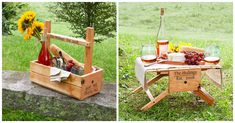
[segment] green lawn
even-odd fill
[[[232,78],[233,68],[232,70],[233,56],[232,38],[233,28],[232,3],[119,3],[119,48],[122,49],[118,52],[123,54],[119,56],[119,120],[162,120],[166,121],[173,120],[220,120],[233,120],[233,97],[232,93],[233,87]],[[157,31],[159,24],[159,7],[166,7],[166,13],[165,22],[166,30],[168,35],[169,41],[174,43],[182,41],[189,42],[194,46],[204,48],[210,45],[219,45],[221,52],[221,64],[223,68],[223,89],[220,89],[212,83],[204,78],[202,80],[202,84],[209,93],[215,98],[216,102],[215,106],[209,106],[205,103],[200,103],[196,102],[196,97],[190,93],[175,93],[162,100],[148,111],[142,112],[139,109],[150,101],[145,93],[143,92],[136,94],[131,94],[131,91],[140,85],[136,79],[134,73],[134,62],[136,57],[140,56],[140,46],[149,42],[155,45]],[[166,84],[167,78],[165,78],[160,81],[158,85],[150,88],[153,95],[157,95],[166,88]]]
[[[38,54],[40,50],[40,44],[37,43],[36,39],[32,39],[31,41],[24,41],[23,36],[17,31],[12,32],[15,35],[3,36],[2,38],[3,42],[2,43],[2,69],[4,70],[25,71],[29,71],[29,62],[37,59]],[[93,65],[97,66],[104,69],[104,81],[107,83],[116,83],[116,38],[109,38],[101,43],[95,43],[93,54]],[[52,27],[51,31],[54,33],[61,34],[69,36],[73,36],[72,30],[69,29],[69,25],[70,24],[58,21],[53,14],[49,11],[48,6],[54,3],[29,3],[29,8],[37,13],[37,17],[40,21],[44,22],[46,20],[51,20]],[[20,111],[16,111],[11,109],[7,109],[3,108],[3,120],[61,120],[59,119],[42,116],[38,114],[28,112]],[[53,43],[57,45],[72,56],[79,61],[83,63],[84,59],[84,47],[68,43],[61,42],[57,40],[52,40],[52,44]]]
[[[44,116],[29,112],[25,112],[20,110],[7,109],[3,109],[2,111],[4,115],[3,114],[2,120],[5,121],[33,121],[31,120],[38,121],[62,121],[62,119],[55,118],[51,117],[48,117]]]

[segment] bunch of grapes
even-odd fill
[[[186,57],[185,63],[189,65],[199,65],[200,61],[202,61],[204,58],[204,53],[198,53],[194,51],[190,52],[182,52],[185,53],[185,59]]]

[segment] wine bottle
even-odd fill
[[[159,55],[157,56],[161,58],[165,58],[168,56],[166,56],[168,49],[168,44],[169,42],[166,37],[164,21],[164,14],[165,10],[166,9],[162,8],[160,10],[160,24],[159,29],[157,34],[157,38],[156,49],[157,49],[156,54]]]

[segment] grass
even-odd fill
[[[40,44],[37,43],[36,39],[32,39],[31,41],[24,41],[22,35],[17,31],[12,32],[14,35],[3,36],[2,39],[2,69],[4,70],[25,71],[29,71],[29,62],[37,59],[38,54],[40,50]],[[104,69],[104,79],[105,83],[116,83],[116,38],[109,38],[100,43],[95,43],[93,54],[93,65],[97,66]],[[29,9],[34,11],[37,13],[37,17],[40,21],[44,22],[46,20],[51,20],[52,26],[51,32],[55,33],[70,36],[74,35],[70,29],[68,23],[61,22],[56,19],[54,14],[50,13],[48,6],[54,3],[29,3]],[[3,109],[3,120],[57,120],[59,119],[49,117],[45,117],[38,114],[27,112],[21,111],[17,111],[10,109]],[[84,47],[68,43],[60,42],[57,40],[51,40],[51,42],[55,44],[61,48],[73,57],[84,64]]]
[[[3,70],[27,71],[29,71],[29,62],[33,60],[37,59],[37,56],[40,50],[40,44],[37,43],[36,39],[32,39],[31,41],[25,41],[23,40],[23,36],[17,31],[13,32],[14,35],[4,36],[3,37],[3,54],[2,52],[3,60]],[[103,68],[105,72],[104,73],[104,78],[105,82],[111,83],[115,83],[116,81],[116,39],[114,38],[109,38],[100,43],[95,43],[95,45],[93,53],[93,65]],[[52,29],[50,30],[54,33],[61,34],[69,36],[73,36],[74,35],[70,29],[69,28],[69,24],[67,23],[62,22],[58,22],[54,15],[48,10],[47,6],[54,3],[29,3],[29,7],[34,11],[37,13],[37,17],[43,22],[46,20],[51,20],[52,25]],[[58,46],[68,53],[73,57],[84,64],[84,47],[75,45],[73,44],[61,42],[57,40],[52,40],[52,43],[56,44]]]
[[[51,117],[47,117],[33,113],[29,112],[25,112],[20,110],[16,110],[6,109],[3,108],[2,113],[3,111],[4,116],[3,114],[2,120],[5,121],[31,121],[35,120],[38,121],[62,121],[62,119],[55,118]]]
[[[202,121],[207,120],[211,121],[220,120],[233,120],[233,100],[232,89],[233,91],[232,76],[233,71],[232,67],[233,59],[232,35],[233,31],[232,15],[232,3],[119,3],[119,46],[120,50],[119,63],[119,120],[154,120],[173,121],[178,120],[183,121],[187,120],[191,121],[198,120]],[[131,94],[131,91],[140,85],[136,79],[134,73],[134,62],[136,57],[140,56],[140,51],[141,45],[148,43],[155,44],[157,31],[159,24],[159,9],[164,6],[166,9],[165,25],[168,36],[170,42],[175,43],[182,41],[191,43],[193,46],[205,48],[210,45],[219,45],[221,52],[221,64],[223,68],[223,88],[220,89],[205,78],[202,79],[202,84],[209,93],[215,98],[216,102],[215,106],[209,106],[205,103],[198,103],[195,96],[190,93],[176,93],[169,96],[160,101],[157,105],[153,106],[150,110],[143,112],[139,110],[144,105],[149,102],[147,95],[143,92],[136,94]],[[157,95],[166,88],[166,84],[167,78],[163,78],[158,84],[150,88],[153,95]]]

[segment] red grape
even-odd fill
[[[73,60],[68,60],[69,63],[73,63]]]
[[[199,53],[200,58],[201,57],[204,57],[204,54],[203,53]]]
[[[198,53],[194,51],[191,52],[189,51],[186,52],[187,51],[183,51],[183,53],[185,53],[185,60],[186,58],[185,62],[186,64],[191,65],[199,65],[199,62],[203,60],[204,58],[204,53]]]

